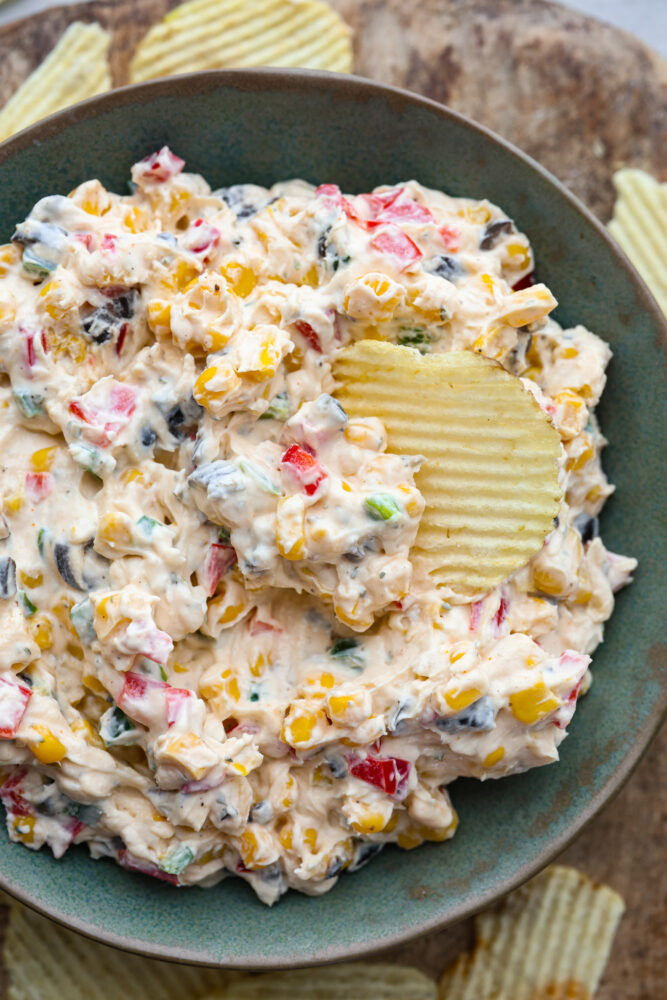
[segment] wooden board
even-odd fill
[[[637,39],[619,30],[542,0],[330,0],[355,30],[356,71],[361,75],[417,91],[461,111],[500,133],[544,164],[606,221],[613,205],[612,172],[622,165],[638,166],[667,181],[667,64]],[[667,807],[667,733],[662,733],[624,790],[563,855],[562,860],[617,888],[629,904],[597,1000],[655,1000],[663,994],[667,964],[667,913],[662,885],[667,864],[664,818]],[[146,31],[178,0],[97,0],[52,10],[0,28],[0,105],[8,98],[51,49],[70,22],[97,20],[113,33],[111,58],[114,83],[123,84],[133,49]],[[412,963],[435,975],[473,938],[469,921],[391,951],[383,960]],[[6,978],[0,965],[0,999],[6,996]],[[0,940],[7,914],[0,906]]]
[[[500,133],[540,161],[606,221],[613,206],[612,172],[622,165],[641,167],[667,181],[667,63],[634,36],[544,0],[330,0],[355,30],[355,70],[361,75],[417,91],[466,114]],[[56,8],[0,28],[0,104],[4,103],[50,50],[72,20],[96,20],[112,32],[111,70],[116,85],[126,82],[128,65],[134,48],[144,34],[178,0],[94,0],[90,3]]]

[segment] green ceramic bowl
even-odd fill
[[[578,709],[558,764],[497,782],[457,781],[451,792],[462,823],[454,841],[405,853],[389,848],[359,873],[342,877],[333,891],[319,900],[291,893],[272,909],[264,908],[241,880],[231,879],[211,890],[178,890],[73,850],[57,863],[46,851],[34,853],[0,835],[0,884],[19,899],[69,926],[111,944],[156,956],[214,965],[249,968],[302,965],[364,954],[466,917],[532,875],[554,858],[622,785],[656,731],[666,699],[661,666],[665,553],[659,551],[658,520],[663,498],[660,481],[665,429],[663,365],[665,323],[638,276],[592,216],[542,168],[483,128],[432,102],[359,79],[317,73],[267,70],[205,73],[127,88],[77,106],[23,132],[0,147],[0,239],[4,242],[37,199],[52,192],[66,193],[85,178],[98,177],[109,188],[124,191],[132,163],[166,142],[215,187],[245,181],[266,185],[295,175],[316,183],[333,181],[352,193],[411,178],[453,194],[493,200],[505,209],[533,241],[538,275],[559,299],[558,317],[563,324],[583,323],[609,341],[615,351],[599,416],[610,442],[604,464],[618,490],[603,512],[602,532],[611,549],[640,558],[636,583],[621,594],[594,663],[595,684]]]

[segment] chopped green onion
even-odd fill
[[[230,542],[230,529],[225,526],[221,526],[218,531],[218,539],[220,543],[226,544]]]
[[[408,327],[402,327],[399,329],[405,333],[398,338],[398,345],[416,348],[422,354],[428,353],[433,339],[432,335],[424,329],[419,327],[412,328]]]
[[[364,502],[365,509],[372,519],[387,521],[404,513],[404,509],[395,498],[390,494],[382,493],[380,494],[374,494],[367,498]]]
[[[271,400],[267,409],[258,419],[272,419],[284,421],[288,418],[290,410],[290,402],[287,392],[283,391],[275,396]]]
[[[281,492],[263,471],[253,463],[245,459],[239,459],[239,469],[246,475],[255,481],[265,492],[279,496]]]
[[[22,263],[23,270],[28,274],[41,278],[46,277],[55,270],[57,266],[57,262],[47,260],[35,254],[31,247],[26,247],[23,252]]]
[[[171,850],[160,863],[159,867],[167,873],[177,875],[183,872],[191,862],[195,856],[193,850],[186,845],[181,844]]]
[[[139,518],[136,525],[146,536],[150,537],[152,534],[156,526],[162,526],[161,522],[160,522],[155,519],[145,515]]]
[[[161,679],[166,682],[168,681],[168,676],[164,666],[160,665],[159,664],[159,668]]]
[[[50,533],[46,528],[43,527],[39,529],[37,537],[37,543],[38,549],[40,556],[44,557],[44,544],[46,539]]]
[[[330,656],[345,663],[350,666],[361,668],[365,665],[365,651],[357,639],[353,638],[340,638],[334,642],[328,651]]]
[[[23,612],[26,617],[30,617],[37,612],[37,606],[34,604],[23,590],[18,590],[18,596]]]
[[[89,444],[82,442],[74,442],[69,444],[69,449],[71,456],[76,463],[86,470],[100,477],[104,474],[108,474],[114,470],[116,462],[112,455],[103,454],[100,450]]]

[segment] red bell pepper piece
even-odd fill
[[[281,467],[298,482],[308,496],[312,496],[327,477],[327,473],[314,456],[294,443],[284,453],[281,460]]]
[[[513,291],[518,291],[530,287],[535,284],[534,277],[534,272],[530,272],[523,277],[512,286]]]
[[[321,185],[316,189],[315,194],[325,199],[329,206],[342,210],[348,218],[358,223],[363,225],[364,221],[359,215],[349,200],[343,196],[338,186],[334,184]]]
[[[114,252],[116,248],[118,240],[117,236],[113,234],[106,233],[103,237],[100,249],[103,251],[107,251]]]
[[[20,790],[22,782],[27,772],[24,770],[19,770],[13,774],[4,782],[0,788],[0,798],[7,812],[15,816],[28,816],[33,814],[34,810],[31,803],[21,794]]]
[[[421,251],[414,241],[397,226],[391,224],[371,241],[371,246],[381,252],[393,257],[403,271],[423,256]]]
[[[208,597],[213,595],[221,579],[237,560],[237,555],[235,550],[232,546],[219,543],[212,543],[208,548],[205,558],[202,572],[204,588]]]
[[[125,674],[123,687],[117,702],[119,708],[129,717],[146,725],[150,725],[155,722],[156,716],[160,714],[166,690],[170,686],[165,682],[156,680],[144,675],[129,672]]]
[[[166,700],[167,722],[168,727],[171,727],[177,720],[187,701],[196,697],[194,693],[188,689],[182,689],[168,686],[165,695]]]
[[[69,405],[69,412],[91,428],[96,443],[103,447],[108,446],[111,442],[124,427],[136,409],[136,389],[119,382],[114,382],[105,401],[96,401],[94,388],[82,397],[73,400]]]
[[[22,684],[11,675],[2,674],[0,678],[0,738],[10,739],[15,737],[32,694],[31,689]]]
[[[299,320],[294,323],[296,329],[315,351],[322,354],[322,348],[318,334],[308,322]]]
[[[55,484],[55,480],[52,474],[48,472],[28,472],[25,478],[27,492],[33,504],[38,504],[48,496],[53,491]]]
[[[146,157],[139,162],[137,172],[146,180],[158,183],[163,182],[180,173],[185,165],[185,161],[171,152],[170,148],[165,145],[158,151]]]
[[[470,605],[470,631],[476,631],[481,619],[483,604],[483,600],[475,602]]]
[[[494,629],[498,634],[506,618],[509,604],[505,597],[501,595],[499,606],[493,618],[493,623]]]
[[[439,227],[438,231],[442,239],[445,248],[454,252],[458,250],[460,245],[460,232],[455,226],[447,225],[446,224]]]
[[[412,766],[410,762],[400,758],[388,757],[384,758],[368,756],[364,758],[354,758],[350,760],[349,769],[352,775],[380,789],[391,796],[401,795],[404,791],[407,784]]]
[[[204,219],[199,218],[192,223],[192,225],[186,236],[185,243],[192,252],[203,255],[203,260],[207,259],[206,251],[212,250],[219,242],[222,234],[220,230]]]
[[[181,885],[178,876],[164,871],[158,867],[146,861],[141,860],[133,856],[127,849],[123,849],[118,854],[118,860],[122,867],[128,870],[142,873],[177,886]]]

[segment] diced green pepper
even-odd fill
[[[70,618],[73,626],[78,636],[84,644],[91,644],[96,638],[96,634],[94,628],[94,613],[91,599],[87,597],[72,607],[70,611]]]
[[[13,395],[18,407],[24,416],[28,418],[33,418],[44,413],[42,405],[43,399],[40,395],[31,393],[21,389],[13,389]]]
[[[149,537],[151,536],[156,526],[162,526],[161,522],[160,522],[155,519],[145,515],[144,515],[138,519],[137,526],[142,532],[144,534]]]
[[[115,706],[106,711],[100,718],[99,727],[99,733],[106,746],[121,745],[130,745],[136,741],[135,725],[119,707]]]
[[[164,871],[170,874],[178,875],[184,871],[194,858],[194,852],[186,845],[180,844],[172,849],[161,861],[159,867]]]
[[[274,419],[280,421],[285,421],[289,417],[290,407],[290,402],[287,392],[283,391],[272,398],[266,411],[260,417],[260,419]]]
[[[266,492],[272,495],[280,495],[281,491],[257,465],[245,459],[239,459],[239,470],[252,479]]]
[[[334,642],[328,651],[330,656],[338,660],[343,661],[346,665],[361,668],[365,665],[365,650],[358,640],[354,638],[340,638]]]
[[[24,248],[22,260],[22,266],[24,271],[29,274],[41,278],[45,278],[55,270],[58,265],[56,262],[50,261],[38,256],[30,246]]]
[[[18,594],[19,602],[23,612],[26,617],[30,617],[37,612],[37,607],[29,598],[25,591],[19,589]]]
[[[372,519],[387,521],[404,513],[404,509],[394,496],[384,493],[370,495],[364,502],[365,509]]]

